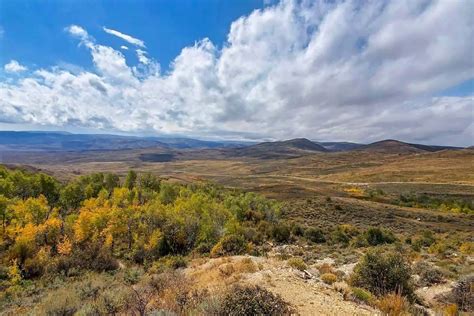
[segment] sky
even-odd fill
[[[313,140],[369,142],[389,138],[412,142],[466,146],[474,145],[474,2],[467,0],[396,0],[391,1],[253,0],[188,0],[50,1],[0,0],[0,130],[61,130],[75,132],[145,135],[177,135],[208,139],[265,140],[305,137]]]

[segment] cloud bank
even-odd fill
[[[99,44],[81,26],[73,25],[66,28],[90,53],[96,70],[74,73],[57,67],[37,70],[31,75],[14,82],[0,82],[0,122],[75,127],[142,133],[174,133],[205,137],[238,138],[276,138],[305,137],[322,140],[372,141],[387,138],[434,143],[469,145],[473,144],[473,97],[455,97],[439,96],[439,92],[474,77],[473,49],[474,27],[468,0],[446,1],[366,1],[331,1],[300,1],[285,1],[242,17],[232,23],[226,43],[219,47],[206,38],[184,48],[166,73],[161,73],[159,63],[149,56],[142,41],[109,29],[103,30],[141,48],[137,50],[138,63],[131,66],[119,50]]]
[[[27,70],[27,67],[22,65],[17,61],[15,60],[11,60],[10,62],[4,65],[4,70],[8,73],[17,73],[22,72]]]

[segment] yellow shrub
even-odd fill
[[[378,307],[385,315],[392,316],[396,316],[409,315],[408,310],[408,303],[405,298],[400,295],[401,294],[392,293],[384,296],[380,299],[378,303]]]
[[[302,271],[306,269],[307,269],[307,267],[304,261],[300,258],[292,258],[287,261],[287,262],[289,266],[295,269]]]
[[[335,274],[331,273],[326,273],[322,275],[321,274],[321,278],[323,282],[330,285],[336,282],[337,280],[337,276]]]
[[[474,242],[463,242],[459,248],[459,251],[464,254],[467,255],[473,255],[474,253]]]
[[[445,306],[442,311],[442,315],[445,316],[454,316],[458,315],[458,308],[456,304],[451,304],[446,306]]]
[[[350,187],[343,190],[352,196],[361,197],[365,195],[365,190],[362,189],[357,187]]]

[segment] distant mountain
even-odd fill
[[[354,150],[361,147],[366,145],[362,144],[349,142],[316,142],[328,150],[333,152]]]
[[[61,132],[0,131],[0,150],[19,151],[77,151],[139,149],[148,148],[174,148],[178,149],[191,148],[213,148],[240,147],[245,146],[245,142],[220,141],[222,142],[206,141],[188,138],[152,137],[144,137],[126,136],[102,134],[76,134]]]
[[[156,140],[127,136],[110,135],[100,134],[75,134],[59,132],[20,132],[0,131],[0,148],[4,150],[27,151],[76,151],[99,150],[109,150],[128,149],[158,147],[167,147],[167,145]]]
[[[255,142],[235,141],[207,141],[189,138],[167,137],[149,137],[145,139],[156,140],[165,144],[173,148],[182,149],[188,149],[211,148],[232,148],[243,147],[256,144]]]
[[[248,157],[264,159],[289,158],[294,158],[318,152],[328,152],[328,150],[321,145],[304,138],[299,138],[283,141],[265,142],[250,146],[234,149],[227,152],[227,155],[239,157]]]
[[[434,152],[449,149],[462,149],[461,147],[445,146],[424,145],[420,144],[407,143],[396,140],[389,139],[387,140],[383,140],[359,147],[357,150],[370,151],[388,153],[400,153],[404,154],[409,153],[413,153]]]

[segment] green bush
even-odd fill
[[[295,224],[292,228],[292,234],[295,236],[301,237],[304,236],[305,230],[306,229],[302,226],[298,224]]]
[[[235,234],[227,235],[221,238],[221,240],[212,248],[211,253],[211,257],[215,257],[227,255],[237,255],[245,253],[247,250],[247,244],[243,236]]]
[[[308,228],[305,233],[305,237],[309,240],[315,243],[324,243],[326,240],[326,238],[323,231],[321,229],[317,228]]]
[[[364,289],[356,287],[353,287],[351,290],[353,299],[358,302],[362,302],[366,304],[371,304],[374,300],[374,296],[368,291]]]
[[[384,253],[380,250],[372,250],[367,253],[356,266],[350,280],[351,285],[363,288],[378,296],[382,296],[390,293],[397,292],[409,297],[409,299],[414,299],[413,286],[410,281],[411,275],[411,270],[408,264],[400,253],[396,252],[392,252]]]
[[[272,238],[277,242],[282,243],[287,242],[290,240],[291,232],[289,226],[283,223],[277,223],[273,225],[271,233]]]
[[[219,315],[239,316],[242,315],[291,315],[292,311],[289,305],[278,296],[273,294],[265,289],[258,286],[243,286],[237,285],[232,288],[224,297],[220,307]]]
[[[376,246],[381,244],[392,243],[396,240],[394,236],[391,232],[384,231],[379,228],[370,228],[366,231],[365,236],[367,243],[371,246]]]
[[[153,263],[152,267],[150,268],[149,272],[154,273],[161,273],[166,271],[167,270],[175,270],[181,268],[185,268],[187,265],[186,259],[182,256],[168,256],[161,258]]]

